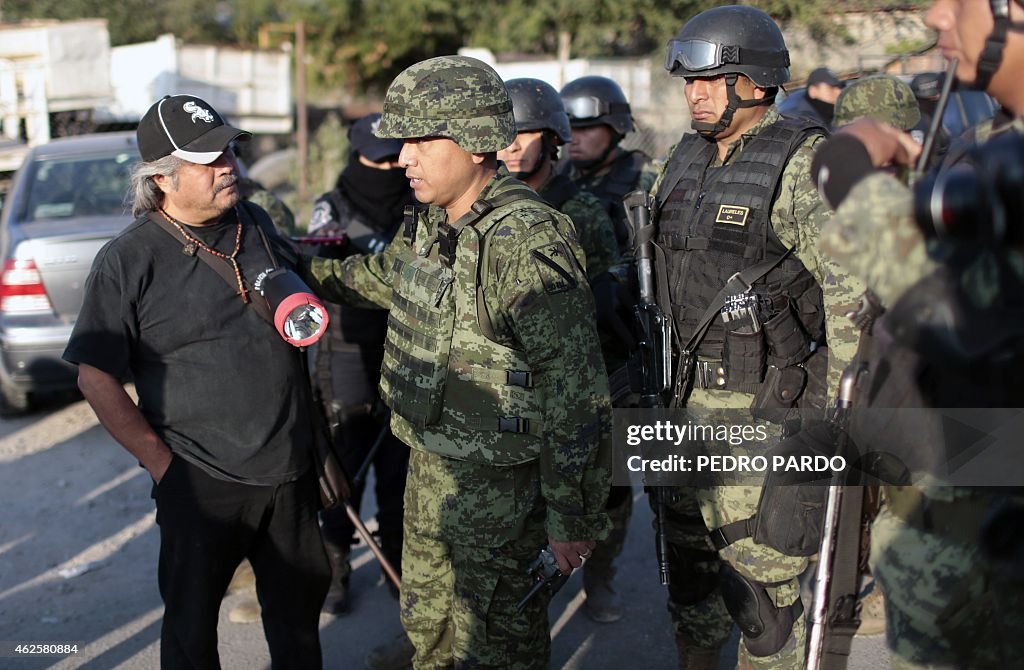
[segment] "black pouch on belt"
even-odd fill
[[[768,349],[768,364],[783,369],[802,362],[810,355],[810,339],[793,309],[792,303],[787,297],[781,310],[765,322],[763,328]]]
[[[767,351],[763,332],[760,328],[755,332],[742,332],[750,327],[729,329],[731,324],[726,324],[726,332],[723,350],[723,366],[726,380],[725,389],[753,393],[764,377]]]
[[[755,418],[777,424],[784,424],[790,412],[803,392],[807,382],[807,372],[802,367],[795,365],[781,369],[773,365],[769,365],[764,381],[761,385],[751,405],[751,414]]]

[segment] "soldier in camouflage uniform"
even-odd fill
[[[814,157],[814,173],[824,197],[838,209],[820,238],[822,249],[864,280],[891,310],[876,326],[891,344],[873,352],[877,360],[858,385],[855,405],[886,407],[1020,407],[1024,402],[1019,374],[1024,364],[1021,324],[1024,265],[1020,232],[1024,220],[1009,221],[1010,236],[984,244],[972,238],[926,240],[914,218],[913,193],[885,167],[913,164],[920,149],[909,137],[891,126],[863,120],[845,128]],[[994,513],[1008,504],[1018,512],[1024,500],[1021,490],[942,486],[941,481],[925,486],[888,486],[889,505],[872,524],[871,568],[887,593],[887,636],[895,668],[1004,668],[1020,666],[1019,642],[1024,635],[1024,595],[1020,562],[992,552],[984,530]],[[1024,7],[1020,0],[1004,3],[981,0],[937,0],[927,13],[926,24],[939,31],[939,44],[946,56],[958,58],[957,79],[963,84],[990,92],[1004,108],[1000,116],[976,129],[976,146],[982,154],[1012,134],[1024,135],[1024,91],[1019,82],[1024,63]],[[970,315],[967,323],[952,322],[976,342],[971,352],[939,350],[939,357],[898,338],[901,323],[925,321],[930,313]],[[936,444],[927,440],[926,424],[902,427],[902,438],[915,449],[932,450]],[[872,370],[890,370],[886,384],[871,384]],[[1020,552],[1019,531],[1004,550]],[[950,327],[943,323],[934,330],[941,335]],[[952,155],[941,169],[951,168]],[[928,306],[921,311],[922,295]]]
[[[571,140],[572,133],[562,100],[555,89],[541,80],[526,78],[506,82],[513,104],[518,135],[514,143],[498,154],[515,176],[536,190],[546,201],[573,221],[587,257],[587,272],[595,297],[599,333],[608,374],[625,364],[622,341],[632,339],[629,329],[616,308],[620,283],[618,278],[623,272],[612,222],[604,205],[592,194],[582,189],[564,173],[556,173],[557,147]],[[623,549],[632,507],[628,487],[613,487],[609,499],[613,528],[608,538],[600,542],[584,567],[585,613],[599,623],[609,623],[620,619],[623,613],[621,602],[613,587],[614,571],[613,562]]]
[[[572,81],[565,85],[560,93],[570,118],[573,137],[567,148],[570,162],[566,166],[567,174],[582,189],[593,194],[606,206],[613,221],[621,255],[630,255],[628,224],[622,202],[623,196],[637,189],[650,190],[657,173],[649,157],[640,151],[623,149],[619,144],[635,127],[629,104],[620,86],[610,78],[599,76],[585,76]]]
[[[522,78],[504,82],[513,103],[517,134],[513,143],[498,153],[498,160],[503,161],[514,177],[531,187],[556,209],[569,217],[575,225],[580,244],[586,255],[588,277],[592,283],[618,261],[617,244],[612,223],[600,200],[580,188],[565,175],[555,173],[554,169],[559,147],[572,139],[569,120],[557,91],[552,86],[538,79]]]
[[[560,92],[572,128],[572,141],[567,145],[568,161],[561,169],[579,188],[594,195],[603,203],[613,222],[620,257],[628,261],[633,255],[629,247],[630,235],[622,200],[625,195],[637,189],[650,190],[657,173],[649,157],[640,151],[623,149],[619,144],[635,127],[630,106],[622,89],[610,78],[599,76],[585,76],[567,83]],[[622,616],[622,606],[614,588],[614,562],[623,550],[633,507],[632,487],[618,486],[612,488],[608,501],[608,511],[614,527],[607,539],[599,543],[585,570],[588,598],[586,612],[599,621],[614,621]],[[605,327],[602,332],[606,364],[611,376],[613,397],[624,397],[625,363],[634,344],[627,325],[631,319],[631,302],[628,295],[630,263],[625,262],[612,266],[610,276],[614,281],[597,284],[599,317]]]
[[[834,126],[841,126],[863,117],[873,118],[907,131],[915,127],[920,120],[921,114],[917,101],[909,85],[892,75],[880,74],[862,78],[848,84],[838,98],[835,105]]]
[[[610,447],[603,439],[609,414],[607,382],[596,332],[593,302],[573,224],[500,166],[495,155],[516,138],[511,99],[497,74],[483,62],[460,56],[443,56],[412,65],[396,77],[388,91],[378,136],[405,140],[399,159],[418,200],[428,206],[412,210],[398,236],[382,253],[339,260],[313,259],[306,265],[310,285],[328,298],[349,302],[367,301],[390,310],[380,393],[392,410],[392,432],[412,448],[406,494],[401,619],[415,647],[415,667],[547,668],[550,647],[545,597],[534,598],[520,613],[515,607],[532,585],[526,568],[545,544],[550,545],[562,571],[580,566],[609,525],[603,510],[610,480]]]
[[[782,118],[772,104],[779,86],[789,79],[789,54],[779,27],[763,11],[747,6],[723,6],[700,13],[669,43],[666,70],[685,79],[685,91],[695,133],[682,136],[655,183],[652,217],[657,227],[656,243],[665,251],[668,297],[678,338],[674,351],[676,378],[672,404],[687,407],[707,423],[736,422],[751,405],[773,407],[766,399],[786,398],[800,407],[821,408],[836,389],[840,373],[854,353],[858,335],[843,315],[854,307],[864,287],[840,274],[816,249],[818,231],[829,215],[808,177],[813,148],[825,138],[825,130],[808,121]],[[725,486],[707,489],[679,488],[667,514],[670,571],[669,608],[674,624],[681,668],[718,668],[718,654],[735,620],[741,628],[740,668],[802,669],[805,631],[797,578],[806,567],[806,557],[786,555],[754,540],[742,530],[757,512],[761,487]],[[758,300],[759,326],[746,322],[753,335],[724,324],[718,309],[729,278],[742,270]],[[743,446],[749,455],[764,454],[782,435],[779,426],[767,426],[770,441]],[[786,397],[783,380],[803,380]]]

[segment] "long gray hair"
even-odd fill
[[[133,167],[130,177],[129,197],[133,216],[138,217],[147,212],[156,210],[162,205],[163,193],[152,178],[156,176],[170,177],[173,186],[176,190],[178,184],[177,171],[186,161],[173,155],[168,156],[149,162],[139,162]]]

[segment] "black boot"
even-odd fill
[[[351,566],[349,562],[350,547],[341,548],[331,543],[325,543],[325,547],[331,568],[331,584],[321,611],[332,614],[341,615],[347,614],[351,608],[349,585]]]

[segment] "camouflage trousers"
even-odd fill
[[[550,651],[547,610],[549,597],[538,593],[520,613],[515,608],[533,584],[527,567],[547,541],[536,463],[499,469],[450,459],[413,449],[406,491],[405,536],[402,559],[403,573],[400,603],[401,622],[416,650],[413,666],[419,670],[442,668],[465,668],[530,670],[548,668]]]
[[[982,553],[977,543],[969,544],[943,534],[927,532],[909,523],[889,509],[884,509],[872,524],[870,568],[886,594],[887,643],[892,651],[892,667],[902,669],[1005,668],[1021,666],[1019,643],[1024,637],[1024,579],[1019,562],[1002,570],[995,569]],[[945,489],[960,492],[964,489]]]
[[[732,522],[748,518],[756,512],[762,488],[754,486],[722,486],[713,488],[677,487],[666,518],[671,578],[668,607],[676,635],[686,637],[700,648],[721,648],[730,638],[733,621],[718,590],[718,574],[722,561],[726,562],[745,578],[766,586],[767,595],[778,609],[790,605],[801,597],[798,578],[806,568],[806,558],[787,556],[764,545],[756,544],[749,538],[737,541],[717,553],[708,536],[708,531]],[[752,656],[741,639],[738,667],[778,670],[801,670],[804,666],[805,628],[803,617],[799,617],[782,648],[770,656]],[[712,423],[735,422],[738,409],[749,407],[752,397],[746,394],[707,390],[695,390],[687,406],[693,417]],[[768,426],[771,440],[738,448],[729,447],[728,454],[761,455],[776,444],[782,433],[777,427]],[[732,412],[715,412],[726,408]]]
[[[613,576],[615,572],[613,562],[623,551],[633,508],[633,491],[631,487],[623,486],[613,486],[610,490],[606,511],[612,523],[611,529],[607,538],[597,541],[592,555],[587,562],[587,571],[594,571],[599,574]]]

